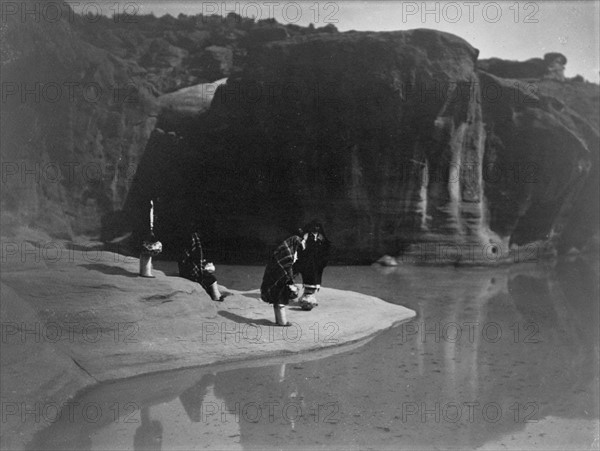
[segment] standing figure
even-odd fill
[[[217,281],[214,275],[215,267],[213,263],[207,263],[204,257],[199,232],[193,232],[187,246],[182,253],[178,263],[180,276],[189,280],[199,283],[209,295],[213,301],[222,302],[224,301],[225,296],[220,293],[218,288]]]
[[[154,225],[154,204],[152,200],[150,200],[149,223],[149,228],[146,233],[146,239],[142,241],[140,256],[140,276],[150,278],[156,277],[152,273],[152,257],[162,253],[162,243],[156,239],[153,231]]]
[[[276,324],[282,326],[289,326],[292,324],[287,321],[285,306],[288,305],[289,301],[297,297],[298,289],[294,283],[294,263],[296,262],[298,251],[303,248],[304,244],[303,240],[299,236],[295,235],[288,238],[279,245],[273,253],[265,269],[261,289],[261,297],[263,301],[273,305],[275,316]]]
[[[298,257],[297,270],[302,276],[304,291],[299,304],[303,310],[310,310],[319,304],[314,294],[320,290],[323,271],[327,264],[329,255],[330,243],[325,234],[322,224],[318,220],[313,220],[302,229],[304,233],[303,237],[306,243],[305,249],[299,253]]]

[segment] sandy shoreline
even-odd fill
[[[320,294],[320,306],[309,313],[291,305],[288,317],[294,326],[288,328],[274,327],[271,307],[260,300],[257,290],[243,291],[224,289],[229,295],[224,303],[213,303],[198,285],[176,276],[174,270],[154,271],[156,279],[138,278],[138,259],[86,246],[59,253],[59,247],[69,248],[68,243],[55,243],[54,247],[42,248],[29,244],[24,254],[22,246],[14,252],[7,252],[2,262],[2,371],[1,386],[3,409],[2,448],[21,449],[36,432],[47,425],[43,420],[45,412],[64,403],[82,390],[103,382],[163,371],[214,364],[247,365],[247,360],[306,352],[336,352],[353,343],[359,343],[376,333],[415,316],[414,311],[357,293],[324,288]]]

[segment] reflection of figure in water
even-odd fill
[[[136,429],[134,437],[134,450],[138,451],[147,450],[161,450],[162,448],[163,428],[161,422],[156,420],[151,420],[149,415],[150,407],[143,407],[141,410],[141,425]]]
[[[327,263],[330,246],[330,242],[327,238],[322,225],[319,221],[313,220],[302,229],[304,233],[303,237],[306,244],[305,249],[299,252],[298,259],[296,266],[298,271],[302,276],[304,291],[303,295],[299,303],[301,308],[305,310],[310,310],[318,305],[315,295],[320,289],[323,271]]]
[[[185,248],[183,251],[179,261],[179,272],[180,276],[200,284],[209,295],[213,301],[223,302],[225,297],[219,291],[216,279],[213,274],[215,270],[214,264],[206,262],[204,256],[199,234],[197,231],[193,231]]]
[[[295,235],[288,238],[279,245],[272,254],[270,260],[266,266],[261,287],[261,297],[263,301],[273,305],[277,325],[284,326],[289,326],[292,324],[287,321],[285,306],[288,305],[289,301],[297,296],[298,290],[294,283],[294,264],[297,259],[298,250],[304,248],[304,242],[299,236]]]
[[[198,383],[182,392],[179,397],[180,400],[188,416],[191,421],[197,423],[202,421],[202,408],[205,396],[206,396],[208,387],[215,382],[215,375],[211,373],[204,375]]]
[[[284,401],[286,406],[293,404],[297,405],[300,412],[304,412],[305,415],[308,411],[305,403],[304,396],[299,396],[299,389],[292,377],[288,382],[286,379],[286,363],[282,363],[279,369],[279,385],[283,388],[279,398]],[[296,427],[296,415],[289,415],[287,419],[290,423],[293,431]]]
[[[299,377],[297,364],[283,363],[256,368],[249,368],[218,372],[215,383],[215,396],[224,400],[225,405],[220,411],[237,412],[237,418],[229,413],[226,422],[238,421],[239,425],[240,442],[244,445],[244,449],[286,449],[284,442],[289,438],[288,433],[295,431],[301,440],[307,440],[300,449],[310,449],[323,448],[317,443],[309,444],[317,429],[321,428],[325,416],[331,413],[331,409],[321,409],[320,416],[318,406],[329,402],[326,385],[315,383],[315,378]]]

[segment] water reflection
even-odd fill
[[[415,319],[377,337],[363,347],[323,359],[298,363],[285,362],[261,367],[224,370],[205,368],[153,376],[102,386],[77,398],[82,407],[96,402],[105,414],[93,421],[64,417],[36,436],[29,449],[132,449],[224,449],[323,448],[332,449],[477,448],[489,443],[516,448],[543,447],[544,437],[561,431],[556,418],[575,422],[567,446],[589,448],[597,435],[598,405],[598,270],[585,262],[578,260],[550,265],[528,265],[489,269],[468,269],[401,267],[393,271],[370,268],[330,268],[326,275],[330,286],[358,291],[402,304],[419,312]]]
[[[162,450],[162,443],[163,427],[160,421],[151,420],[150,415],[150,406],[146,406],[141,409],[141,425],[136,428],[133,443],[133,447],[135,451],[149,450],[158,451]]]

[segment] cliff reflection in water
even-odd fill
[[[107,415],[95,422],[61,420],[38,434],[29,449],[115,449],[124,448],[147,449],[197,448],[229,449],[310,448],[318,447],[396,449],[400,446],[411,448],[474,448],[524,432],[532,423],[548,424],[549,418],[581,421],[566,443],[574,448],[589,447],[598,433],[598,270],[580,259],[548,266],[526,265],[502,268],[473,268],[469,269],[405,267],[395,268],[329,268],[326,274],[328,285],[371,294],[416,310],[418,318],[381,334],[362,347],[319,360],[282,358],[279,365],[227,370],[211,367],[146,377],[98,387],[74,400],[83,404],[95,402],[109,410],[111,403],[134,403],[138,411],[122,412],[118,422]],[[534,445],[536,436],[522,444],[526,448]],[[237,267],[226,269],[238,274],[245,269]],[[227,273],[220,277],[227,286]],[[312,312],[318,322],[318,309]]]

